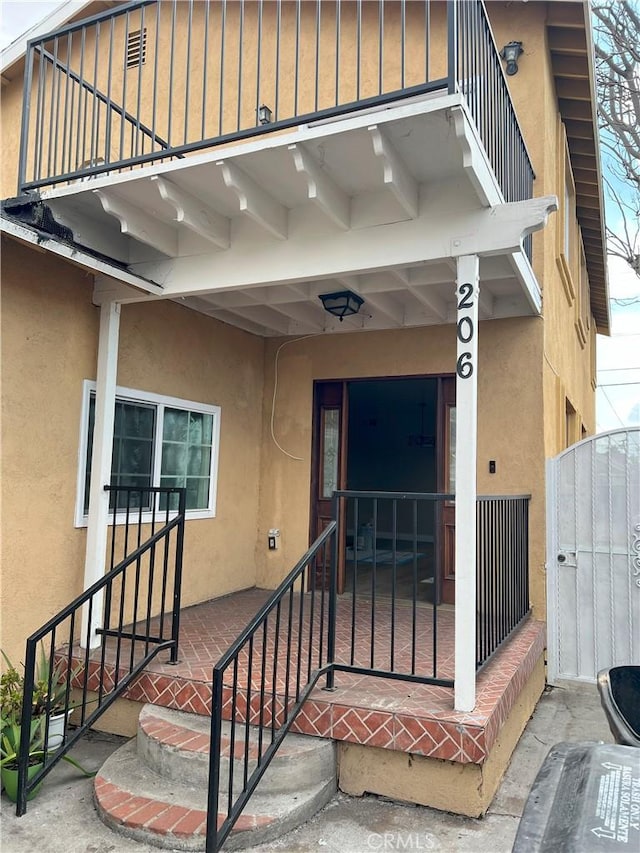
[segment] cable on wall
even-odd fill
[[[305,340],[310,338],[317,337],[319,333],[315,333],[287,341],[280,345],[276,352],[274,364],[274,384],[272,400],[272,408],[270,422],[270,426],[271,438],[278,449],[285,455],[295,461],[304,461],[304,457],[298,457],[290,453],[282,447],[276,438],[274,429],[275,411],[278,382],[278,366],[280,353],[283,348],[291,344]]]

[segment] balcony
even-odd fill
[[[99,257],[96,269],[129,285],[116,298],[143,302],[148,296],[177,299],[187,307],[260,336],[298,335],[450,324],[456,317],[452,259],[463,252],[480,254],[481,320],[536,315],[541,311],[541,291],[531,266],[531,235],[498,255],[472,239],[486,210],[532,198],[534,174],[483,2],[390,0],[183,2],[129,2],[29,42],[27,53],[18,198],[5,203],[5,212],[64,257],[71,251],[54,243],[58,237]],[[317,296],[347,287],[366,301],[366,311],[340,322],[329,319]],[[115,298],[112,284],[97,279],[94,302]]]
[[[142,0],[128,3],[29,42],[27,51],[18,193],[187,156],[217,146],[403,102],[456,93],[461,93],[506,201],[531,198],[533,174],[483,2],[411,2],[383,0],[348,2],[264,2],[260,0],[188,2]]]

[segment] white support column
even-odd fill
[[[98,351],[95,415],[91,468],[88,521],[85,562],[84,586],[85,590],[103,576],[105,566],[109,508],[109,493],[104,490],[104,485],[109,484],[111,477],[112,456],[120,313],[120,303],[107,302],[101,305]],[[101,641],[95,630],[101,621],[102,611],[102,595],[94,600],[90,626],[88,607],[83,610],[82,637],[81,643],[85,644],[89,632],[89,648],[97,648]]]
[[[454,700],[455,710],[470,713],[475,707],[476,651],[476,490],[477,438],[477,358],[479,283],[479,255],[465,255],[457,258],[457,334],[455,476],[455,674]]]

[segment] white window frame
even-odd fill
[[[186,511],[186,519],[212,518],[216,515],[220,433],[220,422],[221,410],[219,406],[211,405],[124,387],[116,386],[116,401],[152,405],[158,408],[166,407],[212,415],[212,440],[208,506],[204,509],[191,509]],[[84,379],[83,384],[78,453],[76,501],[74,525],[79,528],[88,526],[88,515],[84,513],[84,505],[90,400],[91,393],[96,391],[96,381]],[[152,485],[157,486],[160,482],[162,457],[162,432],[159,426],[160,420],[157,416],[155,424]],[[152,511],[142,512],[142,522],[152,522],[153,515]],[[115,522],[117,526],[126,522],[125,512],[116,515]],[[109,514],[109,524],[113,524],[113,513]],[[171,518],[176,513],[170,513]]]

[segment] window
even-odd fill
[[[116,397],[111,483],[116,485],[140,487],[151,486],[186,487],[187,517],[209,517],[215,515],[215,507],[220,411],[217,407],[118,387]],[[81,526],[87,523],[95,409],[95,383],[85,381],[83,391],[83,410],[80,447],[80,466],[76,524]],[[173,496],[171,508],[177,508],[177,496]],[[161,503],[160,508],[164,509],[167,503]]]
[[[578,284],[578,290],[576,330],[581,347],[584,348],[588,342],[591,323],[590,290],[584,250],[581,244],[580,253],[580,270]]]
[[[563,287],[569,306],[573,306],[576,299],[575,283],[574,279],[577,272],[576,255],[577,225],[575,188],[564,126],[559,120],[558,129],[558,162],[559,166],[558,183],[558,195],[563,197],[560,214],[556,219],[557,251],[557,263]]]
[[[573,254],[572,247],[575,224],[575,197],[570,165],[568,161],[565,164],[565,179],[564,194],[563,217],[564,228],[563,237],[563,251],[567,264],[570,270],[573,260]]]

